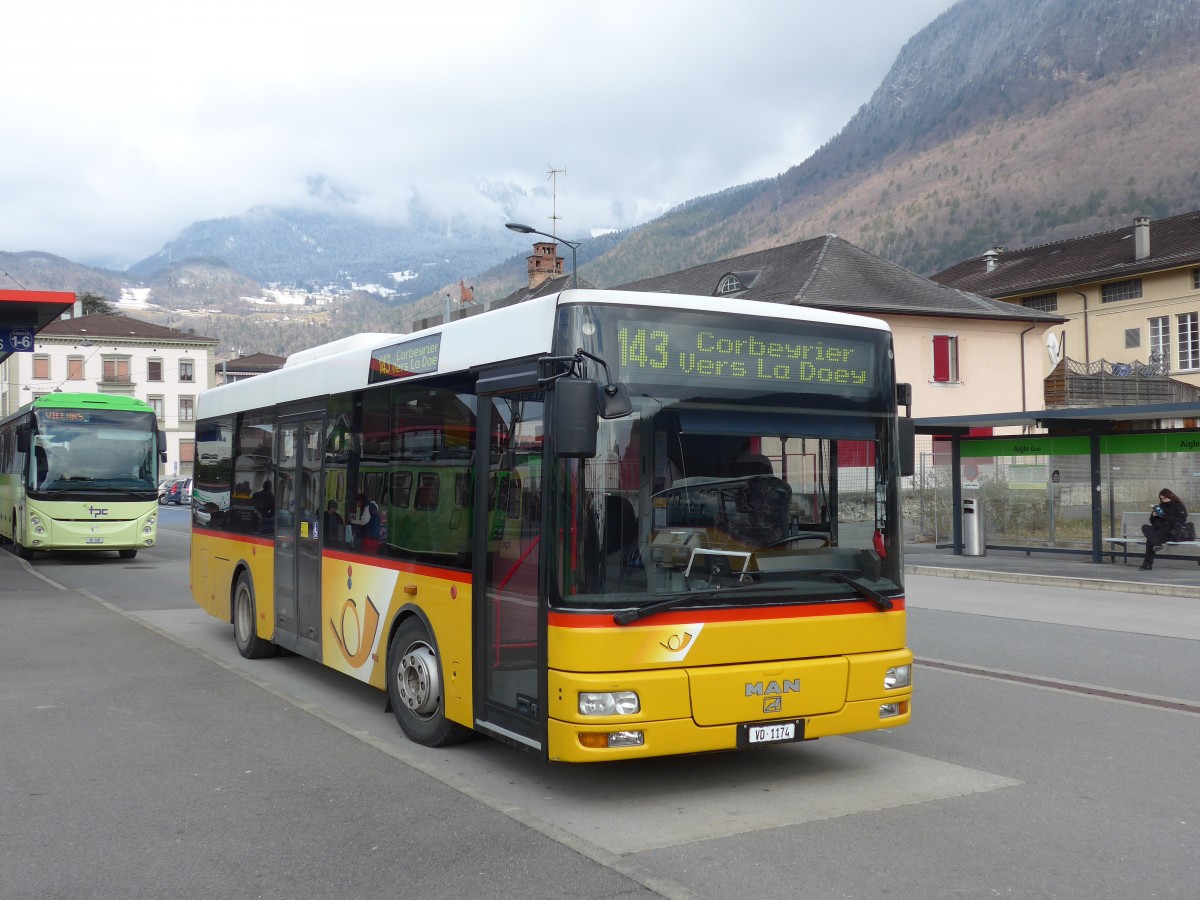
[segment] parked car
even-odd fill
[[[174,481],[173,479],[165,479],[160,482],[158,486],[158,498],[160,505],[166,502],[165,498],[167,493]]]
[[[191,490],[191,479],[171,481],[164,495],[160,498],[160,502],[164,504],[171,504],[180,505],[184,502],[190,502]]]

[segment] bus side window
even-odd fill
[[[436,509],[439,503],[440,487],[439,474],[424,473],[419,475],[418,486],[414,501],[414,509],[425,511],[431,511]]]

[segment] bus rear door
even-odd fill
[[[275,542],[275,577],[276,643],[310,658],[320,659],[321,627],[321,562],[319,525],[321,518],[321,469],[323,453],[323,414],[308,413],[303,416],[281,418],[277,439]]]

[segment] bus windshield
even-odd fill
[[[31,492],[86,491],[156,491],[156,422],[153,413],[104,410],[35,409],[35,426],[26,485]]]
[[[902,590],[900,523],[888,518],[899,497],[888,334],[805,324],[805,330],[761,332],[743,321],[731,328],[716,317],[665,312],[661,321],[636,323],[618,309],[591,309],[576,313],[582,345],[606,359],[629,388],[634,408],[631,416],[601,422],[595,459],[559,459],[558,497],[551,510],[561,547],[550,601],[571,608],[627,608],[667,601],[728,603],[875,598],[879,604]]]

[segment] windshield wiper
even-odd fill
[[[619,625],[627,625],[657,613],[679,606],[689,600],[698,599],[709,599],[733,592],[738,592],[762,586],[754,583],[754,585],[731,586],[706,590],[672,594],[668,598],[646,606],[620,612],[613,615],[614,622]]]
[[[892,610],[893,606],[891,599],[860,582],[841,571],[829,570],[825,570],[815,573],[824,577],[841,582],[851,587],[861,595],[873,601],[879,610],[884,611]]]

